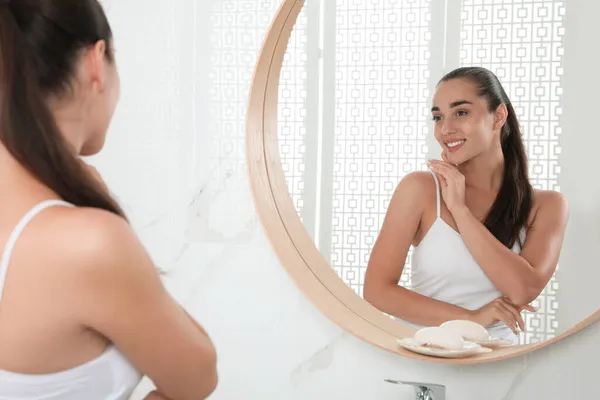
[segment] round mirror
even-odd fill
[[[394,340],[425,326],[436,326],[448,320],[469,319],[487,327],[491,339],[502,339],[504,346],[465,362],[503,358],[544,346],[594,321],[600,302],[595,265],[600,261],[599,237],[600,185],[594,177],[594,153],[600,141],[589,127],[597,81],[593,75],[594,56],[589,50],[597,33],[581,28],[580,19],[596,6],[572,1],[486,2],[463,0],[447,8],[445,1],[312,0],[284,2],[264,45],[251,97],[248,129],[249,155],[257,160],[258,149],[264,157],[264,178],[259,185],[257,171],[251,168],[256,198],[268,187],[271,209],[257,199],[263,222],[283,262],[310,298],[327,314],[350,331],[383,348],[401,352]],[[302,279],[300,269],[311,273]]]

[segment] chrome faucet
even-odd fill
[[[386,382],[396,384],[400,384],[413,386],[415,390],[416,394],[416,400],[446,400],[445,391],[445,386],[437,384],[424,383],[418,382],[411,382],[385,379]]]

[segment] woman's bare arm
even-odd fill
[[[546,191],[538,193],[537,199],[539,206],[531,228],[527,231],[527,238],[520,254],[516,254],[496,239],[482,223],[478,220],[465,208],[453,211],[453,216],[463,239],[471,253],[482,269],[499,290],[515,304],[520,305],[528,304],[537,298],[551,278],[557,266],[569,215],[568,204],[563,195],[557,192]]]

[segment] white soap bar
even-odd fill
[[[475,322],[467,320],[451,320],[453,321],[448,321],[440,325],[441,328],[448,330],[454,333],[460,335],[464,339],[469,341],[480,342],[491,340],[489,334],[486,328],[479,324]]]
[[[449,330],[438,327],[427,327],[421,329],[416,332],[413,339],[420,345],[425,345],[432,346],[448,350],[459,350],[463,348],[464,344],[463,338],[459,335]]]

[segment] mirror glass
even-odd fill
[[[514,344],[534,343],[554,338],[596,311],[600,305],[598,265],[600,261],[600,181],[596,175],[600,136],[595,130],[595,96],[599,88],[594,47],[600,28],[594,17],[600,10],[597,2],[538,0],[462,0],[450,3],[440,0],[307,0],[290,38],[280,78],[278,136],[281,163],[296,211],[320,252],[344,282],[364,299],[367,270],[391,268],[402,272],[396,285],[446,302],[440,309],[454,301],[466,308],[499,298],[528,299],[536,311],[521,311],[526,329],[517,333]],[[523,238],[523,253],[505,246],[483,224],[503,182],[508,149],[498,151],[510,113],[505,105],[488,111],[478,103],[450,107],[453,101],[488,99],[477,95],[473,82],[437,86],[443,76],[459,67],[482,67],[494,73],[505,91],[519,124],[528,166],[529,181],[534,190]],[[429,171],[428,159],[441,160],[442,151],[450,155],[443,169],[455,183],[457,170],[464,179],[464,210],[459,200],[451,213],[442,194],[440,222],[437,218],[435,182]],[[414,296],[371,293],[367,300],[391,317],[420,326],[435,318],[436,309],[423,305],[420,312],[432,314],[414,317]],[[414,207],[415,213],[396,211],[404,222],[390,217],[389,231],[379,252],[376,266],[371,259],[393,197],[399,198],[397,209]],[[377,271],[368,276],[382,292],[385,284],[378,281],[394,274]],[[505,232],[514,227],[504,210],[497,228]],[[386,258],[401,252],[405,261],[393,266]],[[498,203],[519,201],[512,190]],[[436,139],[446,143],[452,138],[459,145],[452,151]],[[565,201],[568,205],[568,223],[562,225]],[[393,235],[398,235],[398,249],[393,249]],[[506,147],[514,151],[514,136]],[[461,188],[445,192],[461,194]],[[407,187],[416,192],[401,193]],[[516,188],[514,180],[507,187]]]

